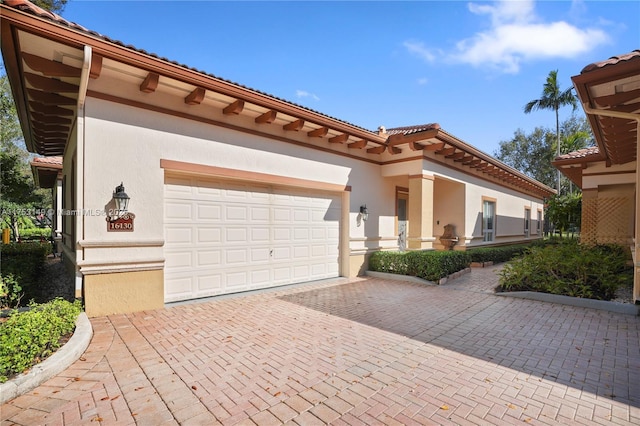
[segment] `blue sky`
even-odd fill
[[[548,72],[557,68],[562,89],[571,86],[570,77],[579,73],[588,64],[640,48],[640,1],[510,1],[500,2],[436,1],[324,2],[282,1],[89,1],[69,0],[63,14],[65,18],[110,37],[215,75],[302,105],[371,130],[383,124],[386,128],[436,122],[446,131],[490,154],[498,149],[500,141],[511,139],[517,128],[529,132],[537,126],[555,127],[554,112],[544,111],[523,114],[523,107],[528,101],[539,98]],[[572,113],[568,106],[560,114],[566,118]]]

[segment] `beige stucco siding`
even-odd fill
[[[348,209],[351,248],[355,250],[379,247],[381,237],[393,238],[394,232],[395,206],[387,201],[394,198],[395,186],[384,180],[377,165],[254,135],[247,134],[182,118],[96,99],[88,98],[86,108],[85,130],[89,136],[85,142],[85,162],[91,172],[85,175],[85,208],[98,211],[108,209],[114,187],[123,182],[127,193],[131,198],[129,210],[135,214],[135,231],[131,233],[106,232],[105,216],[96,214],[85,217],[84,260],[86,267],[113,269],[108,263],[144,265],[160,267],[163,259],[162,244],[164,238],[163,215],[163,200],[164,170],[159,166],[162,159],[227,168],[352,187]],[[359,206],[367,204],[370,214],[366,224],[359,220]]]

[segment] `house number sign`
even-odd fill
[[[134,232],[134,221],[135,215],[132,213],[127,213],[122,216],[118,218],[114,219],[107,218],[107,232]]]

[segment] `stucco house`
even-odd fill
[[[84,297],[85,309],[90,316],[157,308],[164,303],[340,276],[353,277],[365,270],[368,255],[377,250],[443,249],[438,239],[447,224],[453,225],[458,240],[455,249],[528,241],[542,237],[543,200],[553,194],[554,190],[514,170],[442,129],[437,123],[371,131],[259,91],[162,58],[91,31],[22,0],[5,0],[1,7],[2,51],[28,150],[46,156],[63,156],[62,179],[63,225],[63,258],[76,278],[76,291]],[[116,201],[127,199],[129,207],[116,209]]]
[[[637,192],[640,177],[637,166],[639,143],[638,125],[640,121],[640,49],[629,53],[588,65],[580,73],[572,78],[578,96],[592,128],[597,143],[596,147],[588,148],[560,156],[554,161],[554,165],[583,190],[581,241],[591,244],[617,243],[630,247],[635,265],[633,297],[636,303],[640,303],[640,288],[638,256],[640,252],[640,220],[637,213],[640,209],[640,197]]]

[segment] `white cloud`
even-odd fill
[[[431,49],[426,48],[422,42],[414,41],[405,41],[403,44],[407,51],[419,57],[428,62],[432,62],[436,60],[437,56],[437,52]]]
[[[485,31],[477,33],[473,36],[457,42],[454,49],[440,56],[445,61],[469,64],[475,67],[487,67],[507,73],[518,73],[523,62],[543,59],[560,58],[574,58],[608,41],[606,32],[598,28],[580,28],[565,21],[545,22],[538,18],[535,13],[534,1],[511,1],[507,0],[488,4],[476,4],[471,2],[468,6],[471,13],[478,15],[489,15],[491,19],[491,27]],[[410,53],[433,62],[439,58],[434,55],[437,50],[428,48],[419,42],[405,42],[405,46]],[[577,1],[572,7],[577,8],[584,6]]]
[[[418,85],[426,85],[428,83],[428,79],[424,77],[423,78],[419,78],[417,81]]]
[[[319,101],[320,99],[318,96],[312,93],[302,90],[296,90],[296,97],[299,98],[311,98],[314,100]]]

